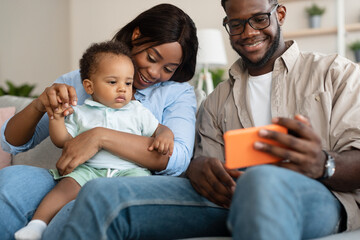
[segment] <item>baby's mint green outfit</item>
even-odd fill
[[[54,177],[55,181],[65,177],[70,177],[74,179],[81,187],[87,182],[93,179],[103,177],[112,177],[135,176],[148,176],[152,174],[149,170],[142,168],[133,168],[125,170],[109,169],[111,168],[105,169],[106,168],[100,169],[94,168],[89,166],[86,164],[82,164],[80,165],[74,169],[74,171],[69,174],[62,176],[60,176],[59,172],[55,169],[51,169],[49,170]]]
[[[83,105],[73,107],[75,112],[65,119],[65,124],[69,134],[75,137],[80,134],[95,127],[102,127],[124,132],[151,137],[158,126],[159,122],[149,110],[143,106],[140,102],[133,100],[123,107],[118,109],[110,108],[90,99],[86,99]],[[135,176],[145,176],[151,174],[149,170],[129,161],[122,159],[115,155],[105,150],[101,150],[86,162],[78,167],[71,173],[61,177],[56,169],[50,170],[56,180],[65,177],[72,177],[82,186],[88,181],[95,178],[102,177]]]

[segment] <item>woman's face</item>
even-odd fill
[[[145,48],[142,46],[134,46],[132,50],[133,57],[135,64],[136,69],[134,79],[134,84],[133,84],[136,89],[144,89],[150,86],[160,82],[164,82],[169,80],[173,75],[176,70],[181,63],[182,59],[182,50],[181,45],[177,42],[173,42],[171,43],[167,43],[145,49],[147,50],[141,50]]]

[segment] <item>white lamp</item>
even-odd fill
[[[200,72],[199,77],[197,89],[202,89],[205,81],[206,87],[206,93],[208,94],[212,92],[214,88],[212,77],[210,71],[209,73],[209,68],[222,66],[227,64],[227,60],[223,40],[220,30],[216,29],[199,29],[197,35],[198,35],[199,47],[197,59],[197,63],[204,69],[204,72]]]

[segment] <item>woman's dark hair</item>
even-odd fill
[[[128,57],[132,60],[131,52],[127,45],[121,42],[107,41],[108,42],[95,43],[90,46],[85,52],[80,60],[80,72],[81,78],[82,80],[86,79],[90,79],[90,75],[94,74],[96,72],[97,66],[102,56],[102,54],[110,53],[110,54],[127,56]]]
[[[198,42],[195,24],[189,16],[176,6],[169,4],[159,4],[142,13],[116,33],[112,40],[115,41],[121,41],[127,44],[131,48],[134,46],[141,46],[147,44],[149,45],[146,49],[166,43],[178,42],[182,48],[182,61],[170,80],[178,82],[185,82],[191,79],[195,73],[196,59],[198,47]],[[132,42],[132,37],[133,31],[138,27],[140,32],[140,37]]]

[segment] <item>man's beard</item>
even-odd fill
[[[263,67],[270,59],[274,54],[278,48],[279,47],[280,37],[280,32],[281,30],[279,25],[277,22],[277,32],[274,41],[267,52],[265,54],[263,57],[263,58],[256,62],[253,62],[245,56],[240,53],[234,46],[232,46],[235,51],[239,54],[247,66],[250,67],[256,68]]]

